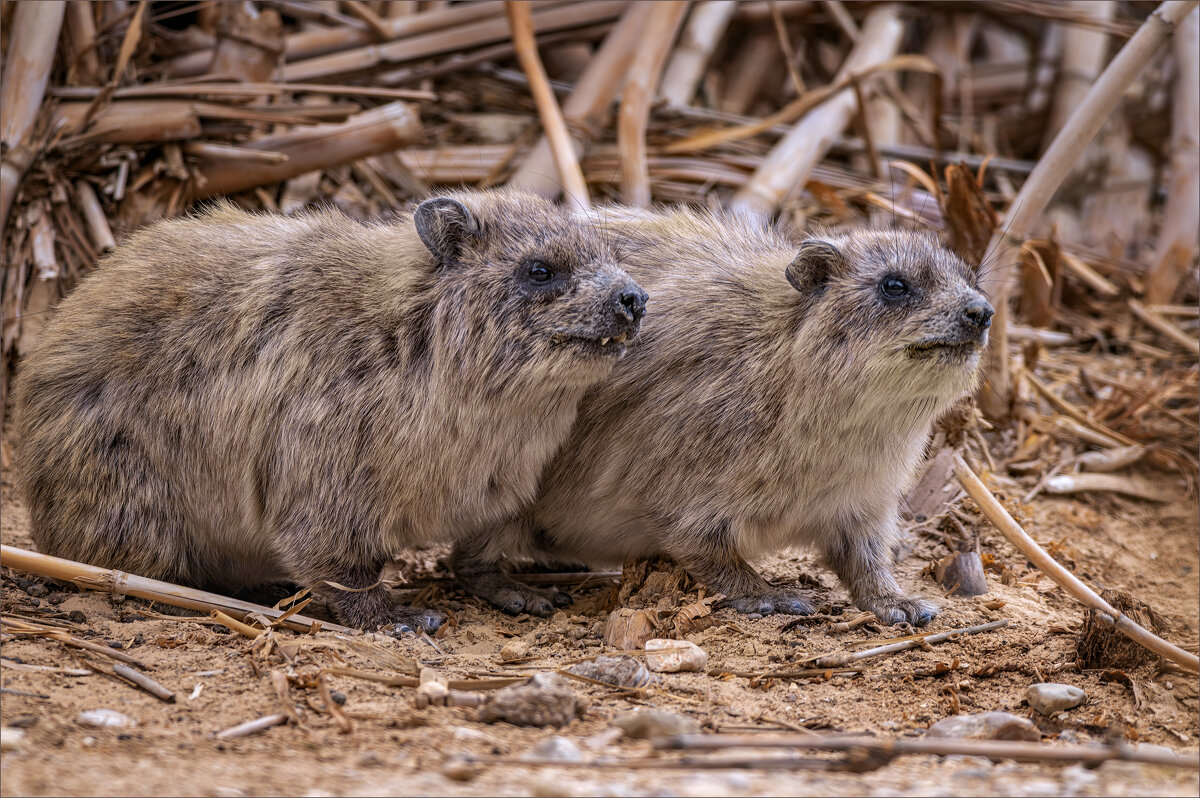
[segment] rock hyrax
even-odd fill
[[[496,568],[503,555],[604,564],[666,552],[741,612],[804,614],[812,610],[802,594],[769,586],[745,559],[801,543],[816,548],[847,587],[855,603],[887,623],[926,623],[935,613],[933,606],[905,594],[894,575],[892,550],[898,534],[897,505],[911,480],[935,419],[974,384],[992,313],[972,269],[926,234],[874,230],[812,238],[797,246],[779,233],[728,215],[677,210],[666,212],[612,211],[604,224],[623,247],[625,268],[654,296],[655,308],[633,353],[585,397],[571,437],[548,466],[536,501],[528,512],[503,528],[459,543],[453,559],[463,585],[509,610],[546,614],[557,595],[522,587]]]
[[[327,583],[360,589],[374,584],[395,550],[496,524],[532,499],[542,467],[568,434],[584,391],[608,374],[639,326],[647,296],[621,268],[601,234],[539,197],[511,192],[461,192],[427,200],[396,223],[363,224],[326,210],[293,217],[248,214],[225,203],[193,217],[161,222],[134,234],[64,301],[19,375],[15,399],[20,481],[31,512],[33,541],[44,552],[152,577],[230,592],[285,578],[325,593],[342,622],[364,628],[439,625],[439,614],[395,606],[383,586],[347,593]]]

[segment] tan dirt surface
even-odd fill
[[[340,666],[399,676],[374,649],[356,650],[333,634],[277,633],[282,642],[334,641],[334,647],[300,646],[292,663],[202,618],[156,618],[146,602],[86,592],[4,570],[4,613],[56,621],[77,637],[118,648],[136,658],[156,680],[176,691],[176,703],[165,703],[112,677],[19,670],[19,664],[80,669],[78,651],[41,637],[4,640],[2,723],[26,730],[20,749],[2,754],[2,795],[618,795],[873,794],[928,795],[1197,795],[1197,772],[1112,762],[1099,767],[1028,765],[966,757],[905,757],[866,774],[752,769],[588,767],[500,764],[447,767],[458,756],[517,758],[555,734],[576,742],[585,760],[654,756],[649,741],[603,738],[611,717],[648,705],[694,717],[706,731],[780,731],[787,727],[914,737],[948,714],[1003,710],[1034,719],[1046,740],[1099,741],[1111,733],[1196,756],[1199,716],[1196,677],[1148,665],[1125,674],[1055,668],[1074,661],[1083,611],[1077,603],[1034,571],[984,520],[975,524],[981,547],[1017,578],[1011,585],[989,572],[989,595],[968,599],[948,598],[923,568],[947,551],[938,534],[918,533],[900,563],[904,579],[943,606],[931,629],[945,630],[1008,617],[1009,627],[949,643],[865,661],[861,673],[813,679],[750,679],[728,673],[784,670],[813,654],[843,651],[863,641],[894,637],[897,630],[867,626],[834,636],[826,620],[798,623],[782,616],[751,618],[718,609],[714,625],[687,637],[708,651],[710,674],[664,674],[657,689],[639,695],[571,680],[570,687],[591,702],[586,716],[556,730],[474,722],[472,708],[416,707],[414,690],[342,676],[328,676],[330,689],[341,692],[354,729],[345,734],[323,708],[315,677],[320,668]],[[1150,604],[1166,621],[1166,637],[1189,644],[1197,638],[1198,509],[1193,502],[1154,505],[1105,496],[1083,499],[1040,497],[1020,515],[1030,532],[1091,585],[1121,588]],[[586,608],[601,605],[611,585],[576,590],[577,604],[549,619],[505,616],[446,584],[425,593],[431,606],[452,610],[458,622],[433,644],[414,638],[381,644],[455,679],[546,670],[602,651],[603,614]],[[784,582],[806,573],[822,612],[854,616],[845,591],[812,557],[799,553],[760,563],[767,577]],[[1040,717],[1024,703],[1025,688],[1039,677],[1083,687],[1087,703],[1056,718]],[[270,671],[292,675],[288,693],[303,722],[221,742],[213,733],[281,709]],[[3,543],[29,548],[28,519],[6,472],[3,484]],[[139,721],[132,729],[87,729],[75,721],[81,710],[114,709]],[[400,564],[404,577],[444,575],[435,551],[424,551]],[[528,643],[530,659],[515,666],[501,664],[498,651],[514,637]],[[106,668],[112,662],[84,651],[86,661]],[[719,755],[771,756],[744,749]],[[952,670],[926,676],[941,663]]]

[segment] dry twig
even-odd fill
[[[961,455],[955,455],[954,472],[964,488],[988,518],[1033,564],[1078,601],[1112,619],[1117,629],[1129,638],[1194,673],[1200,673],[1200,658],[1157,636],[1131,620],[1113,607],[1059,563],[1031,538],[984,485]]]

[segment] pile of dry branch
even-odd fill
[[[1000,446],[1008,471],[1049,490],[1078,465],[1077,450],[1090,445],[1117,459],[1148,457],[1194,484],[1198,439],[1196,271],[1198,207],[1198,20],[1195,2],[970,3],[704,2],[331,1],[171,2],[4,0],[2,7],[3,55],[3,240],[1,392],[19,355],[32,347],[48,311],[121,235],[217,194],[249,207],[288,213],[311,203],[331,203],[359,216],[385,217],[437,185],[516,185],[586,205],[598,201],[719,203],[779,218],[798,232],[820,225],[920,225],[941,230],[964,257],[993,271],[993,296],[1014,296],[1015,316],[1002,316],[985,410],[1008,424]]]

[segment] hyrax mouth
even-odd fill
[[[906,346],[905,351],[910,358],[919,360],[937,358],[943,361],[958,361],[968,359],[980,350],[980,342],[976,340],[959,341],[947,340],[925,340]]]
[[[554,343],[560,345],[568,345],[585,355],[594,356],[612,356],[619,357],[624,355],[626,351],[626,342],[632,335],[626,331],[617,334],[608,336],[583,336],[575,334],[558,333],[553,336]]]

